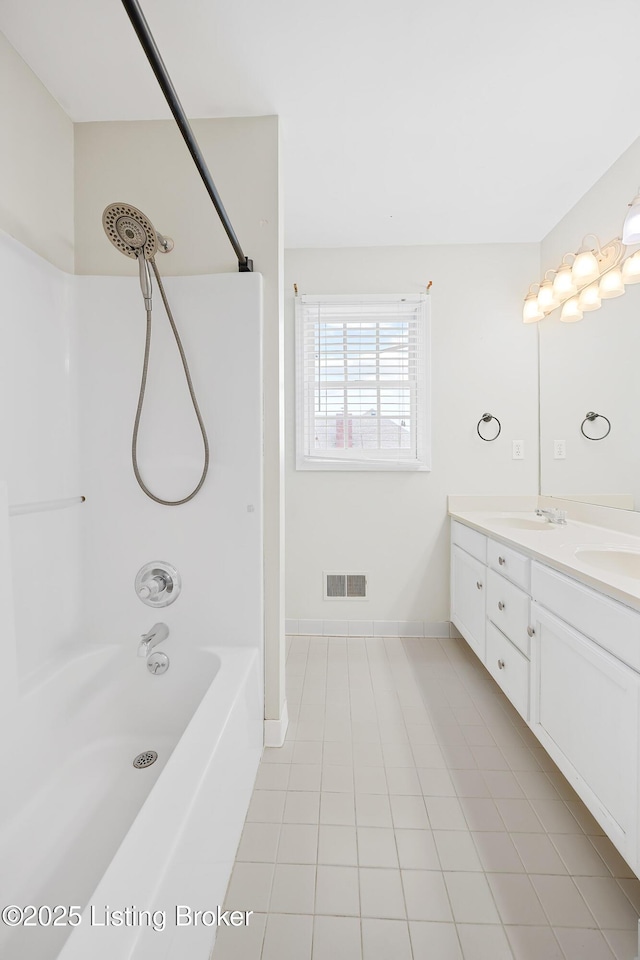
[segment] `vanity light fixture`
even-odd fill
[[[578,304],[581,311],[589,311],[597,309],[601,306],[601,298],[598,283],[593,283],[582,290],[578,297]]]
[[[640,242],[640,189],[630,205],[630,209],[625,218],[622,233],[622,242],[626,245],[632,245]]]
[[[556,273],[553,283],[553,291],[559,303],[572,295],[573,297],[577,292],[577,288],[572,275],[572,266],[564,262],[567,256],[574,256],[570,254],[565,254],[563,261]]]
[[[536,322],[544,318],[545,314],[540,307],[538,301],[538,294],[530,289],[534,286],[541,286],[535,283],[530,285],[529,291],[525,299],[523,311],[523,322],[526,323]]]
[[[573,297],[565,302],[562,309],[560,319],[563,322],[575,322],[581,320],[583,316],[582,310],[580,308],[578,297]]]
[[[550,312],[560,305],[560,299],[555,292],[552,279],[546,279],[549,273],[553,274],[555,272],[550,270],[545,274],[545,278],[540,287],[538,295],[538,305],[545,315]]]
[[[624,284],[630,284],[640,282],[640,250],[624,261],[622,272],[622,277]]]
[[[599,285],[599,294],[602,299],[614,298],[620,296],[625,293],[622,272],[619,267],[615,268],[604,274],[601,279]]]
[[[548,270],[538,285],[537,295],[533,289],[535,284],[530,285],[523,307],[523,323],[537,322],[550,314],[558,307],[562,307],[560,319],[564,322],[573,322],[582,319],[583,312],[599,309],[602,300],[615,298],[625,293],[625,284],[640,283],[640,250],[628,253],[628,245],[640,244],[640,187],[623,222],[622,238],[615,238],[603,246],[593,233],[585,236],[579,249],[575,254],[565,253],[557,270]],[[573,258],[573,263],[567,262],[568,258]]]
[[[582,245],[575,258],[572,269],[572,277],[577,289],[596,280],[600,275],[600,269],[598,259],[592,248],[585,243],[588,237],[584,237]],[[596,240],[598,252],[601,253],[599,242],[597,237],[591,235]]]

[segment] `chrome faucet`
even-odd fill
[[[169,634],[169,627],[164,623],[155,623],[148,633],[142,635],[137,652],[138,657],[148,657],[152,649],[165,640],[166,640]]]
[[[566,525],[567,523],[567,511],[560,510],[556,508],[546,509],[537,508],[535,511],[536,515],[541,517],[545,517],[548,522],[553,524]]]

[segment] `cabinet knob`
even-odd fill
[[[527,633],[529,637],[533,637],[535,634],[535,630],[532,626],[528,626],[527,629]]]
[[[505,661],[501,659],[498,659],[497,664],[498,664],[498,668],[501,670],[505,668]]]
[[[498,604],[498,608],[501,612],[502,611],[505,609],[505,604],[501,601],[499,601]]]
[[[484,587],[483,586],[482,582],[478,581],[477,581],[476,585],[478,590],[480,590]]]
[[[498,557],[498,561],[501,566],[506,564],[506,560],[504,557],[500,556]]]

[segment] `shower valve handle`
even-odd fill
[[[161,592],[165,590],[168,582],[161,576],[154,576],[148,580],[139,588],[138,593],[142,599],[155,599],[159,596]]]
[[[136,594],[142,603],[152,607],[161,607],[168,606],[176,600],[181,590],[181,579],[178,570],[171,564],[165,561],[151,561],[140,568],[136,575],[134,587]]]

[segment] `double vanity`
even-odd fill
[[[640,872],[640,798],[639,781],[640,721],[640,531],[626,532],[619,518],[623,511],[594,510],[596,523],[586,507],[570,506],[566,523],[557,523],[535,513],[536,504],[510,504],[518,509],[491,510],[481,499],[449,498],[451,520],[451,619],[634,871]],[[609,516],[618,529],[603,526]],[[550,506],[553,521],[563,517]]]

